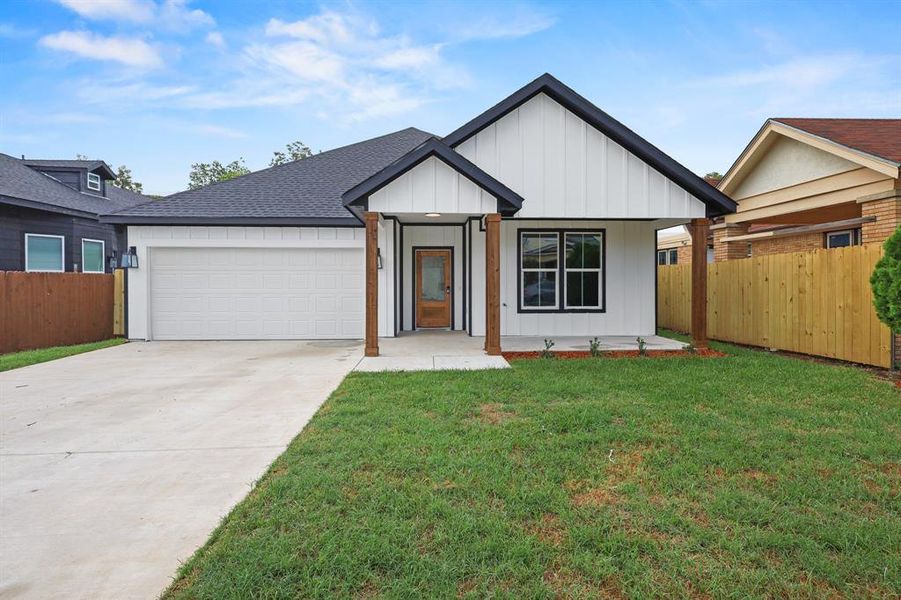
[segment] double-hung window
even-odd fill
[[[104,241],[84,238],[82,241],[82,271],[86,273],[105,273],[105,245]]]
[[[601,232],[579,232],[575,233],[565,232],[565,239],[565,309],[593,309],[598,310],[602,308],[601,295],[602,275]]]
[[[519,307],[520,312],[602,312],[604,308],[604,253],[603,231],[572,231],[561,230],[557,231],[519,231],[520,290]]]
[[[522,308],[532,310],[551,310],[559,308],[558,287],[559,261],[559,244],[560,236],[558,232],[543,232],[527,233],[523,232],[521,236],[521,272]]]
[[[88,189],[97,191],[101,191],[101,180],[100,176],[94,173],[87,173],[87,185]]]
[[[64,252],[64,236],[25,233],[25,270],[31,272],[61,272],[65,271]]]

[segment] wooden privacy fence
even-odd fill
[[[0,353],[97,341],[113,337],[117,333],[114,324],[114,306],[118,305],[120,333],[124,333],[122,325],[123,297],[122,275],[101,274],[0,272]]]
[[[873,306],[869,277],[884,251],[879,243],[801,253],[777,254],[708,264],[708,335],[713,339],[778,349],[891,368],[891,331],[877,319]],[[658,326],[689,332],[691,298],[690,265],[658,266]]]

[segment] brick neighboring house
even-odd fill
[[[760,255],[883,242],[901,223],[901,119],[836,119],[780,118],[768,120],[725,175],[717,187],[738,203],[738,211],[712,226],[715,259],[719,261]]]
[[[737,212],[713,223],[709,243],[715,261],[868,243],[882,243],[901,223],[901,119],[821,119],[783,118],[768,120],[719,183],[709,181],[737,202]],[[671,250],[675,250],[678,264],[690,263],[691,237],[686,233],[661,233],[658,237],[658,264],[671,264]]]

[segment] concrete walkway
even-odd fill
[[[406,332],[397,337],[379,338],[380,356],[363,358],[355,370],[367,372],[392,371],[450,370],[469,370],[510,368],[504,357],[484,355],[484,337],[469,337],[465,332],[438,330],[420,330],[415,332]]]
[[[359,342],[136,342],[0,374],[0,598],[154,598],[169,584],[180,563],[202,545],[220,520],[245,494],[358,361],[362,347]]]

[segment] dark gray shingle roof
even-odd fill
[[[431,137],[429,133],[413,128],[409,128],[397,132],[314,155],[305,159],[258,171],[234,179],[179,193],[104,216],[105,222],[138,223],[168,222],[215,223],[248,219],[275,222],[312,222],[320,219],[324,223],[334,219],[357,222],[343,205],[342,194],[390,164]]]
[[[129,193],[131,195],[112,194],[107,198],[79,192],[44,174],[26,165],[22,160],[0,153],[0,201],[52,211],[84,214],[93,216],[122,209],[150,200],[148,197]]]

